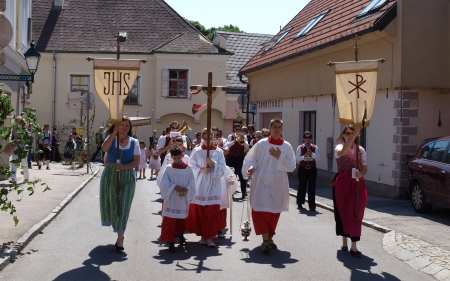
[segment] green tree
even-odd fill
[[[206,37],[211,41],[213,40],[215,30],[221,31],[234,32],[244,33],[244,31],[239,29],[240,28],[231,24],[229,25],[225,25],[221,27],[212,27],[208,29],[207,29],[201,24],[197,21],[194,21],[186,19],[189,23],[199,31]]]
[[[11,101],[9,97],[3,93],[2,84],[0,84],[0,134],[4,140],[9,140],[12,130],[16,130],[18,134],[17,138],[11,141],[12,145],[14,146],[13,153],[18,156],[17,160],[10,160],[16,167],[23,168],[20,161],[27,156],[28,150],[28,145],[33,142],[33,136],[27,132],[23,127],[19,126],[14,122],[8,126],[4,126],[5,121],[14,109],[11,104]],[[12,202],[8,197],[9,194],[14,191],[23,196],[23,191],[27,190],[29,196],[33,195],[35,187],[39,182],[41,186],[45,186],[43,192],[50,189],[47,184],[43,183],[40,178],[32,181],[28,180],[22,184],[18,184],[16,180],[10,187],[0,187],[0,210],[11,213],[16,226],[18,224],[19,220],[16,214],[16,209]],[[21,114],[22,119],[28,124],[31,124],[32,128],[32,133],[38,133],[39,137],[43,137],[42,128],[36,120],[35,110],[32,108]],[[5,165],[4,163],[0,163],[0,176],[8,178],[12,175],[9,165]],[[2,153],[5,149],[0,142],[0,153]],[[14,121],[16,116],[12,116]]]

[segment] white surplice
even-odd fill
[[[185,219],[188,215],[189,205],[192,201],[195,191],[195,181],[193,171],[189,165],[184,169],[178,169],[174,168],[170,165],[168,165],[162,176],[160,188],[161,192],[161,197],[164,201],[162,216],[167,217],[181,219]],[[184,196],[180,196],[179,193],[174,190],[177,185],[181,187],[186,187],[188,190]]]
[[[171,157],[171,155],[169,151],[166,155],[164,160],[161,166],[161,168],[156,179],[157,185],[160,186],[162,176],[167,166],[170,166],[173,161]],[[182,159],[182,162],[188,163],[189,161],[189,156],[185,154],[184,155]]]
[[[245,158],[242,169],[242,174],[246,175],[249,167],[253,166],[255,170],[252,176],[250,192],[250,204],[253,210],[266,212],[277,213],[289,210],[289,183],[287,173],[295,170],[296,166],[296,160],[294,151],[292,147],[288,142],[284,141],[282,145],[269,144],[268,137],[259,141],[250,149]],[[269,154],[269,148],[280,148],[281,154],[278,160]]]
[[[194,148],[188,163],[191,166],[194,173],[196,184],[196,193],[192,202],[193,203],[204,206],[207,205],[219,205],[221,201],[222,191],[222,177],[224,176],[226,168],[225,159],[222,151],[218,148],[215,150],[210,150],[210,158],[215,162],[214,168],[211,167],[209,173],[200,173],[200,168],[204,168],[207,166],[206,157],[207,150],[203,150],[201,146]]]
[[[235,175],[230,168],[230,167],[226,166],[226,170],[224,175],[222,178],[222,190],[220,208],[222,210],[230,207],[230,183],[229,185],[230,176],[234,183],[231,187],[231,194],[233,194],[236,192],[238,184],[238,180],[237,180]]]

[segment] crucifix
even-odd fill
[[[221,86],[217,86],[213,87],[212,84],[212,72],[208,72],[208,85],[206,86],[200,85],[196,85],[190,86],[190,89],[192,94],[196,94],[202,91],[207,95],[207,156],[208,158],[210,154],[211,132],[211,114],[212,100],[212,96],[215,92],[226,91],[230,89],[227,87]]]

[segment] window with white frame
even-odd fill
[[[356,17],[356,19],[360,19],[378,12],[383,6],[389,2],[388,0],[372,0]]]
[[[132,105],[136,105],[139,104],[140,93],[140,89],[139,85],[140,77],[138,76],[135,81],[132,87],[129,92],[127,97],[124,102],[124,104]]]
[[[162,96],[172,98],[189,98],[188,84],[189,70],[187,69],[162,69]]]
[[[73,92],[89,91],[90,89],[90,84],[89,86],[90,79],[90,75],[70,75],[70,83],[71,83],[70,87],[70,91]]]
[[[328,14],[330,10],[327,10],[315,16],[295,37],[294,39],[297,39],[305,37],[310,30],[316,25]]]

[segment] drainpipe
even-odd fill
[[[241,83],[245,84],[247,87],[247,95],[248,99],[246,112],[246,126],[250,125],[249,124],[249,109],[250,97],[250,93],[249,91],[250,87],[249,83],[243,80],[242,79],[243,74],[238,74],[239,79]],[[254,125],[254,115],[252,115],[253,119],[252,122]]]
[[[53,91],[52,110],[52,129],[55,125],[56,111],[56,53],[57,52],[53,51]]]

